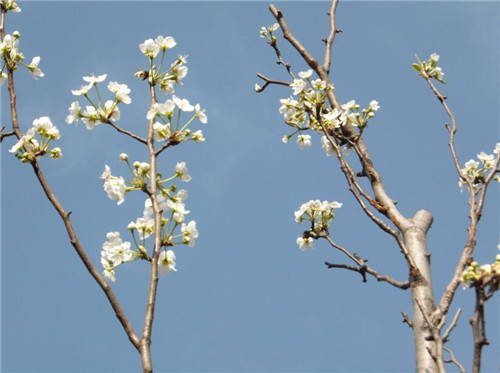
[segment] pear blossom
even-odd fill
[[[15,12],[21,12],[21,8],[17,5],[17,1],[15,0],[1,0],[1,5],[5,10]]]
[[[306,70],[308,71],[303,71],[298,73],[299,77],[303,79],[307,79],[311,77],[313,72],[313,70],[311,69]]]
[[[73,101],[68,109],[69,113],[69,114],[66,118],[65,122],[69,124],[73,123],[78,121],[78,120],[81,116],[81,108],[78,101]]]
[[[190,104],[188,100],[186,99],[181,99],[174,95],[173,94],[172,99],[177,107],[181,110],[187,112],[193,111],[194,110],[194,106]]]
[[[191,139],[195,141],[196,142],[204,142],[205,140],[204,136],[203,135],[202,130],[196,130],[192,135]]]
[[[301,150],[312,145],[311,141],[311,137],[312,136],[308,135],[301,134],[297,136],[297,144],[299,148]]]
[[[489,168],[493,167],[494,155],[489,155],[484,152],[479,153],[481,154],[477,154],[477,158],[482,162],[485,168]]]
[[[183,243],[184,243],[191,247],[194,247],[195,243],[195,241],[198,237],[199,233],[196,227],[196,222],[192,220],[188,224],[182,223],[181,227],[181,231],[183,235]]]
[[[145,217],[141,217],[137,218],[135,222],[130,222],[127,228],[130,230],[137,230],[140,239],[145,239],[149,237],[154,231],[155,225],[155,220],[149,216],[143,216]]]
[[[293,90],[293,94],[296,95],[300,94],[306,87],[307,86],[307,82],[305,80],[299,79],[294,79],[292,84],[290,84],[290,86]]]
[[[162,195],[158,193],[157,198],[158,207],[160,211],[166,211],[169,209],[169,205],[167,203],[168,200]],[[150,198],[145,199],[145,205],[144,209],[143,214],[146,217],[153,216],[154,213],[153,210],[152,202]]]
[[[440,57],[439,54],[435,53],[432,53],[430,56],[430,61],[438,62],[436,61],[438,61]]]
[[[377,111],[380,107],[378,101],[374,100],[372,100],[369,104],[369,109],[373,111]]]
[[[185,189],[180,189],[173,198],[174,201],[178,202],[182,202],[186,200],[187,200],[188,196],[188,191]]]
[[[104,109],[104,117],[111,120],[118,121],[120,118],[120,111],[118,105],[112,100],[108,100],[105,102]]]
[[[20,138],[15,145],[13,145],[9,151],[11,153],[15,153],[20,150],[26,144],[32,145],[37,148],[38,144],[38,143],[36,139],[34,139],[35,133],[35,132],[34,128],[31,128],[26,132],[27,133]]]
[[[311,84],[314,89],[319,90],[324,90],[326,88],[327,84],[326,82],[320,79],[317,79],[313,81],[312,80]]]
[[[108,280],[112,282],[116,282],[116,278],[114,268],[110,262],[105,258],[101,257],[101,263],[104,269],[103,274],[106,280]]]
[[[0,85],[1,87],[4,83],[4,82],[7,78],[8,77],[6,73],[2,71],[0,73]]]
[[[43,136],[47,137],[52,140],[58,140],[60,137],[59,131],[57,129],[52,123],[49,117],[44,116],[34,120],[33,123],[33,127],[35,131],[39,133]]]
[[[333,147],[327,137],[324,134],[321,139],[322,148],[325,152],[327,156],[331,156],[336,153],[335,152]]]
[[[83,79],[85,81],[92,85],[99,83],[105,80],[107,76],[107,74],[101,74],[103,75],[98,75],[84,76]]]
[[[169,209],[173,212],[173,220],[179,224],[183,222],[185,218],[185,215],[189,214],[191,212],[185,209],[185,205],[183,202],[179,201],[180,202],[175,202],[171,200],[167,200],[167,205]]]
[[[167,275],[170,271],[177,271],[176,266],[176,264],[175,259],[176,261],[175,253],[171,250],[167,250],[161,252],[158,259],[158,267],[159,273],[163,275]]]
[[[62,152],[60,148],[58,147],[52,148],[49,152],[50,157],[54,159],[61,158],[62,156]]]
[[[105,169],[100,178],[104,180],[104,185],[103,187],[107,194],[109,198],[113,200],[117,200],[118,206],[124,202],[124,197],[126,189],[125,181],[122,176],[118,177],[111,175],[111,171],[109,166],[105,165]]]
[[[85,110],[82,113],[82,114],[81,118],[85,125],[88,130],[91,130],[95,128],[95,126],[101,123],[101,117],[95,108],[96,107],[90,106],[86,106]]]
[[[133,252],[130,248],[131,244],[127,241],[123,241],[120,236],[120,232],[108,232],[106,235],[107,240],[102,244],[101,258],[103,258],[113,265],[115,267],[119,265],[124,262],[131,260],[133,257]]]
[[[85,95],[89,92],[93,85],[93,83],[89,83],[88,85],[82,86],[81,87],[79,90],[73,90],[71,91],[73,95],[78,96]]]
[[[496,154],[500,154],[500,143],[496,143],[495,148],[493,152]]]
[[[170,68],[171,78],[176,82],[181,85],[181,80],[186,76],[188,72],[188,67],[184,65],[187,63],[187,56],[181,56],[183,55],[179,56],[177,60],[172,63]]]
[[[312,230],[317,234],[328,230],[330,221],[335,217],[335,210],[342,207],[342,203],[335,201],[332,202],[316,200],[310,200],[310,201],[303,203],[298,210],[294,212],[295,217],[295,221],[299,224],[307,220],[312,223]]]
[[[194,106],[195,116],[201,123],[206,124],[208,120],[207,116],[205,113],[205,109],[202,109],[199,104],[197,104]]]
[[[279,24],[278,23],[274,23],[273,25],[267,27],[261,27],[260,34],[261,37],[263,37],[267,36],[268,33],[271,33],[275,31],[279,28]]]
[[[165,37],[161,36],[159,36],[155,39],[155,43],[159,46],[160,49],[165,50],[170,49],[176,46],[177,44],[174,39],[173,37],[169,36]]]
[[[163,124],[159,122],[155,122],[153,125],[153,136],[156,141],[163,141],[168,139],[171,135],[170,123],[164,124]]]
[[[40,77],[44,77],[44,73],[39,69],[38,65],[40,61],[40,57],[38,56],[37,56],[33,58],[30,64],[30,65],[27,66],[33,78],[36,80]]]
[[[139,46],[140,51],[145,55],[151,58],[152,58],[156,57],[159,52],[160,48],[160,46],[152,39],[147,39],[141,44]]]
[[[185,182],[189,182],[192,178],[188,173],[188,169],[185,162],[177,162],[175,169],[176,176],[180,178],[181,180]]]
[[[299,236],[296,241],[300,249],[304,251],[308,249],[313,249],[313,239],[310,237],[305,237]]]
[[[114,92],[117,102],[122,102],[125,104],[130,104],[132,100],[131,99],[129,95],[130,91],[130,90],[126,84],[120,84],[114,81],[110,81],[108,85],[108,88],[113,94]]]

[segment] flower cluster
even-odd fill
[[[178,190],[175,185],[165,185],[176,178],[184,182],[192,180],[185,162],[178,162],[171,177],[162,180],[161,174],[157,174],[155,182],[159,191],[156,197],[158,211],[161,215],[160,223],[161,227],[160,235],[161,245],[166,248],[181,244],[193,247],[199,234],[194,220],[185,223],[185,216],[191,212],[186,209],[185,202],[189,193],[184,189]],[[127,227],[131,233],[137,249],[134,255],[130,256],[120,262],[110,260],[109,250],[104,249],[102,262],[104,269],[104,275],[113,282],[115,278],[114,268],[123,262],[140,258],[150,260],[145,245],[145,240],[156,232],[155,217],[152,198],[148,197],[144,204],[143,216],[139,217],[134,221],[130,222]],[[130,166],[128,154],[122,153],[119,158],[128,164],[133,179],[127,182],[122,176],[113,176],[107,164],[101,177],[104,181],[103,187],[109,198],[120,204],[124,202],[126,193],[135,190],[143,190],[147,192],[147,186],[151,168],[149,163],[136,161]],[[167,274],[171,270],[175,271],[175,253],[171,250],[164,250],[160,255],[158,264],[160,273]]]
[[[2,85],[7,77],[5,70],[8,68],[12,71],[16,70],[19,65],[23,66],[28,69],[32,77],[37,80],[39,77],[43,77],[45,75],[38,66],[40,62],[40,57],[38,56],[33,58],[30,64],[23,62],[25,58],[24,54],[19,49],[19,42],[22,35],[17,31],[15,31],[11,34],[6,34],[0,44],[0,58],[4,61],[0,70],[0,85]],[[1,5],[4,8],[15,12],[20,10],[14,1],[2,1]]]
[[[191,140],[197,142],[203,142],[205,139],[201,130],[193,132],[188,128],[189,124],[196,118],[202,123],[207,123],[207,117],[203,108],[198,104],[193,105],[186,99],[182,99],[173,94],[171,99],[167,99],[164,103],[154,103],[145,117],[150,120],[154,119],[155,121],[153,125],[154,139],[159,142],[163,142],[167,141],[169,145],[176,145],[187,140]],[[182,112],[193,113],[191,117],[184,125],[180,126],[180,117]],[[172,121],[175,116],[176,120]],[[177,115],[173,114],[177,111]]]
[[[325,105],[325,101],[328,89],[333,89],[332,85],[320,79],[312,79],[313,72],[310,68],[310,70],[299,72],[299,79],[295,79],[289,86],[292,88],[294,97],[285,98],[280,100],[280,106],[279,111],[284,117],[285,123],[294,128],[294,132],[288,135],[283,136],[282,140],[285,144],[298,132],[297,144],[300,149],[312,146],[311,136],[303,134],[303,132],[312,129],[320,134],[324,134],[323,129],[333,132],[348,123],[349,124],[358,128],[360,132],[365,128],[369,120],[380,107],[378,101],[372,100],[367,108],[360,110],[360,106],[353,100],[350,101],[338,108],[333,109]],[[326,137],[321,138],[322,146],[327,155],[332,155],[334,151]]]
[[[419,75],[425,78],[433,78],[441,83],[446,84],[443,78],[444,74],[441,67],[437,66],[437,62],[439,61],[440,56],[436,53],[432,53],[427,61],[422,61],[416,56],[418,63],[412,63],[413,70],[414,69],[420,73]]]
[[[176,61],[174,61],[166,71],[162,72],[162,65],[166,51],[176,46],[177,44],[174,38],[170,36],[164,37],[160,35],[155,40],[151,39],[148,39],[138,46],[141,52],[150,59],[150,67],[149,71],[140,71],[135,74],[135,76],[144,80],[148,78],[148,82],[152,85],[158,84],[162,92],[166,94],[170,94],[174,92],[174,83],[182,84],[182,79],[187,75],[188,69],[185,65],[187,62],[187,56],[179,55]],[[153,60],[156,58],[160,51],[162,52],[160,65],[158,67],[153,64]]]
[[[153,120],[154,139],[159,142],[166,142],[167,145],[177,145],[183,141],[190,140],[197,142],[203,142],[205,139],[201,130],[193,132],[188,128],[189,124],[196,118],[202,123],[207,123],[208,119],[204,109],[198,104],[193,105],[186,99],[180,98],[173,94],[175,84],[182,85],[182,79],[187,76],[188,69],[186,65],[188,57],[180,55],[164,72],[162,67],[166,51],[176,46],[174,38],[170,36],[165,37],[159,36],[155,39],[148,39],[138,46],[142,53],[150,59],[150,67],[149,71],[140,71],[134,75],[144,80],[147,79],[151,86],[158,85],[160,89],[163,93],[168,95],[172,94],[172,97],[163,102],[156,102],[151,106],[146,115],[147,120]],[[182,113],[192,113],[186,123],[181,125],[180,119]],[[161,59],[158,67],[153,62],[160,52],[162,52]]]
[[[60,134],[57,128],[52,123],[49,117],[41,117],[34,120],[33,125],[18,141],[9,151],[12,153],[24,163],[35,161],[38,156],[42,156],[48,154],[52,159],[60,158],[62,155],[61,149],[57,147],[53,148],[50,147],[52,141],[60,139]]]
[[[273,32],[280,28],[278,23],[274,23],[273,25],[266,27],[261,27],[260,33],[260,37],[265,38],[271,43],[275,42],[276,41],[276,37],[273,34]]]
[[[474,286],[478,284],[485,285],[493,284],[496,283],[500,287],[500,253],[496,257],[495,262],[491,264],[480,265],[475,261],[470,264],[464,271],[460,280],[463,283],[464,287],[469,287]]]
[[[493,152],[496,154],[496,158],[493,154],[487,154],[483,152],[477,155],[479,162],[473,159],[471,159],[465,163],[464,168],[461,169],[461,177],[458,183],[461,190],[467,185],[467,180],[470,180],[474,188],[478,187],[485,182],[486,178],[486,172],[491,169],[497,167],[499,161],[500,153],[500,143],[497,143]],[[494,179],[500,182],[500,177],[495,174]]]
[[[105,278],[113,282],[115,281],[115,268],[125,262],[134,260],[139,256],[131,248],[131,243],[127,241],[124,242],[121,238],[119,232],[109,232],[106,236],[107,240],[102,244],[101,259],[101,263],[104,269],[103,274]]]
[[[84,123],[87,129],[92,130],[97,125],[101,123],[109,123],[111,120],[116,121],[120,119],[120,111],[118,106],[120,103],[127,104],[131,104],[130,90],[126,84],[121,84],[114,81],[109,82],[107,86],[108,90],[114,94],[114,99],[102,102],[98,86],[101,83],[106,79],[107,74],[84,76],[83,79],[87,84],[82,86],[77,90],[72,90],[72,94],[76,96],[84,96],[90,104],[83,109],[77,101],[72,102],[69,108],[69,114],[66,118],[66,124],[76,123],[80,118]],[[89,93],[94,86],[99,101],[96,103],[90,98]]]
[[[21,8],[17,5],[17,0],[1,0],[0,2],[0,6],[1,8],[6,10],[7,11],[17,12],[21,12]]]
[[[305,221],[311,221],[311,229],[304,232],[303,235],[297,238],[297,243],[302,250],[313,248],[313,240],[329,233],[329,226],[330,222],[335,216],[335,210],[342,207],[342,203],[335,201],[332,202],[316,200],[311,200],[304,203],[300,206],[299,210],[295,211],[295,221],[299,224]]]

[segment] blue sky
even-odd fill
[[[21,2],[22,13],[9,14],[7,29],[22,32],[21,49],[29,59],[40,54],[45,77],[36,82],[22,69],[16,79],[21,124],[25,131],[40,116],[48,115],[61,132],[62,160],[42,160],[46,175],[66,209],[73,211],[73,221],[81,241],[97,266],[107,231],[120,231],[125,238],[127,224],[142,214],[143,195],[129,195],[121,207],[106,197],[99,176],[107,163],[115,174],[127,175],[127,169],[117,156],[124,151],[133,159],[146,160],[146,151],[103,125],[90,132],[83,126],[63,123],[72,100],[71,90],[81,87],[83,75],[108,73],[108,79],[130,85],[133,103],[122,109],[121,125],[145,137],[148,102],[147,85],[133,78],[134,72],[148,65],[137,44],[160,35],[174,37],[178,44],[169,55],[188,54],[189,74],[177,94],[205,107],[210,121],[202,127],[207,140],[203,144],[186,143],[165,153],[159,164],[166,173],[180,160],[186,161],[194,180],[184,186],[190,191],[187,206],[201,233],[195,248],[176,248],[178,272],[161,278],[153,338],[153,356],[157,372],[413,372],[412,332],[401,321],[400,311],[412,312],[409,293],[370,280],[364,285],[357,274],[325,269],[323,261],[344,262],[344,258],[319,241],[313,251],[301,252],[294,241],[305,228],[294,223],[293,211],[310,198],[343,201],[332,229],[335,240],[365,258],[377,269],[404,281],[406,267],[395,244],[366,220],[349,193],[335,159],[325,157],[315,136],[312,148],[300,151],[294,143],[282,144],[281,137],[289,132],[278,111],[280,99],[292,94],[286,87],[272,87],[259,95],[252,91],[259,72],[278,79],[286,79],[286,73],[275,64],[275,54],[259,36],[260,27],[275,23],[264,2],[36,2]],[[363,107],[375,98],[382,106],[364,136],[387,189],[407,217],[423,207],[432,211],[435,219],[428,237],[437,297],[447,283],[466,236],[467,215],[466,194],[460,193],[447,148],[446,116],[422,79],[409,67],[417,53],[422,59],[437,51],[448,83],[443,89],[458,120],[457,146],[463,163],[481,151],[490,153],[499,138],[499,2],[346,2],[338,5],[338,26],[345,31],[336,38],[333,56],[333,80],[341,102],[356,99]],[[46,201],[29,167],[18,162],[7,150],[12,146],[12,137],[2,143],[1,336],[2,372],[128,372],[141,370],[139,356],[131,346],[104,297],[73,252],[58,217]],[[293,32],[314,55],[322,56],[322,39],[327,33],[327,2],[282,2],[275,3],[284,13]],[[114,289],[138,331],[142,322],[148,268],[142,261],[119,267]],[[499,193],[494,185],[480,225],[476,260],[490,263],[498,251]],[[465,311],[449,345],[468,369],[472,357],[470,325],[473,292],[459,289],[452,312],[462,306]],[[486,305],[490,345],[484,349],[484,372],[498,371],[499,307],[498,296]],[[282,40],[284,57],[297,73],[307,68]],[[2,87],[2,124],[8,124],[6,89]]]

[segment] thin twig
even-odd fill
[[[277,80],[269,78],[260,73],[258,73],[257,76],[263,80],[265,81],[264,85],[259,88],[255,90],[258,93],[263,92],[268,85],[273,84],[279,85],[290,86],[291,83],[281,80]]]
[[[451,363],[455,365],[459,370],[462,373],[467,373],[463,366],[456,360],[453,350],[445,347],[442,348],[449,353],[450,357],[450,359],[444,359],[443,361],[446,363]]]
[[[337,268],[346,269],[352,271],[357,272],[361,274],[363,278],[363,282],[367,282],[366,279],[366,273],[372,275],[377,281],[382,282],[386,282],[400,289],[405,290],[410,287],[410,283],[407,281],[402,282],[395,280],[389,276],[380,274],[375,270],[368,266],[364,265],[360,267],[356,267],[344,264],[337,264],[325,261],[325,265],[329,268]]]
[[[112,127],[117,130],[117,131],[126,135],[144,144],[147,144],[147,140],[139,136],[138,136],[131,132],[123,129],[115,124],[114,122],[109,119],[108,119],[107,123]]]
[[[335,16],[336,10],[338,4],[338,0],[333,0],[328,15],[330,23],[330,29],[328,37],[325,40],[325,46],[323,67],[327,74],[331,73],[330,72],[331,63],[332,47],[336,34],[341,31],[336,28],[336,20]]]
[[[445,343],[448,341],[449,337],[449,336],[453,330],[457,325],[458,320],[461,314],[462,310],[460,307],[455,314],[452,320],[452,321],[446,330],[442,335],[443,342]]]

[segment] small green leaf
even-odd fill
[[[423,71],[422,70],[422,66],[418,63],[413,63],[412,66],[412,68],[419,72]]]

